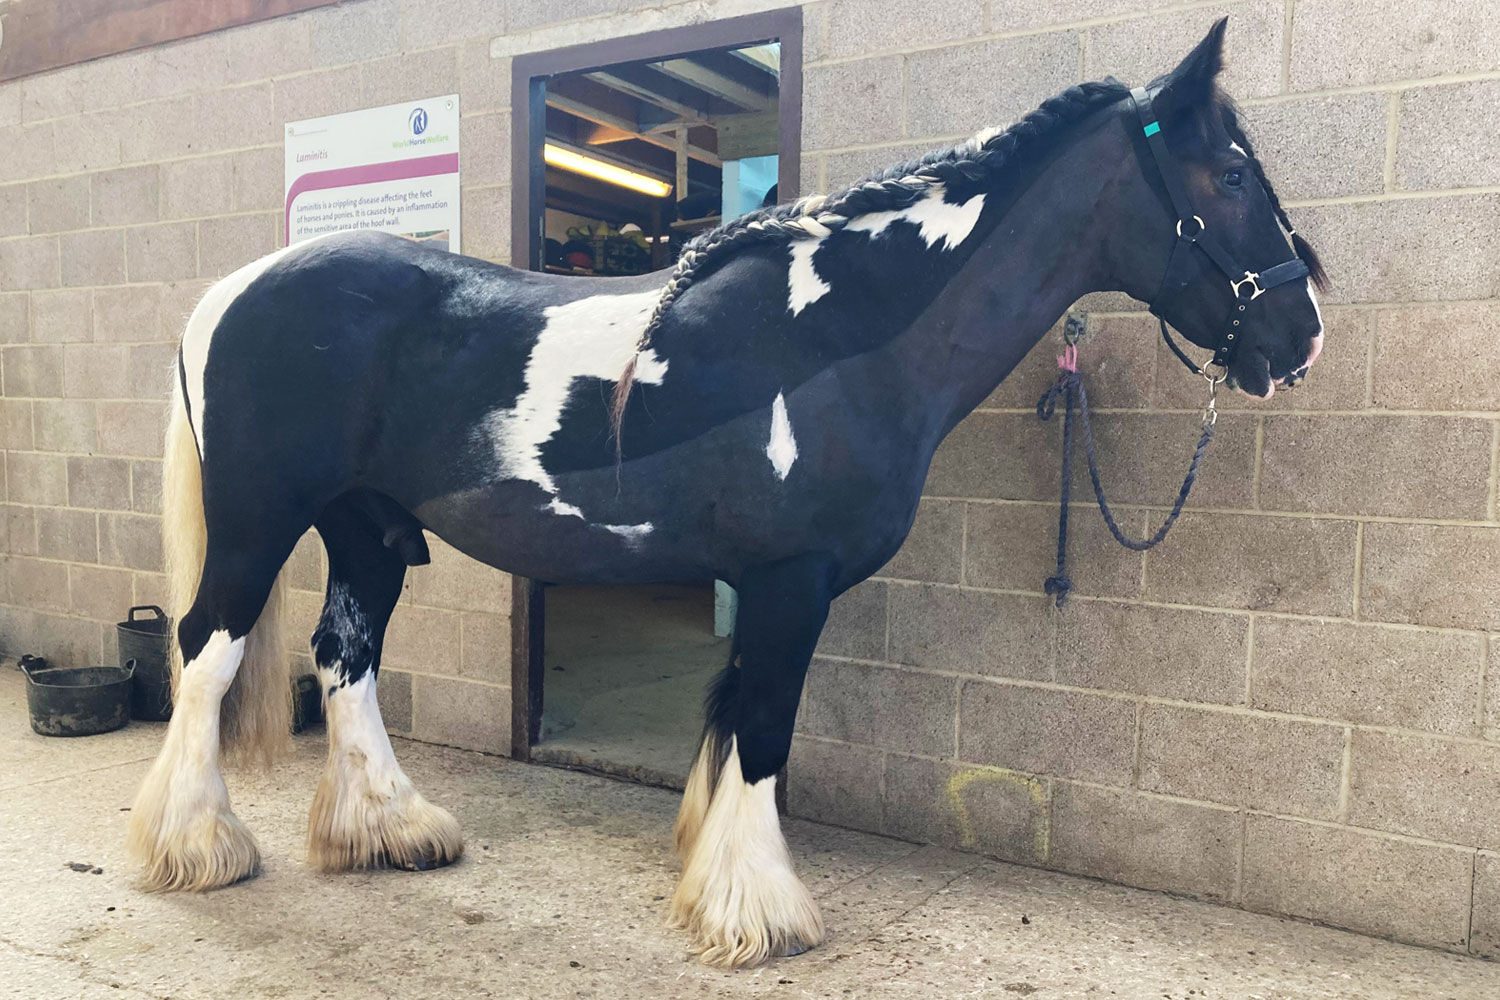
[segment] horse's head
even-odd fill
[[[1269,397],[1278,385],[1296,385],[1321,351],[1323,327],[1312,286],[1325,283],[1315,253],[1293,229],[1241,128],[1233,105],[1214,82],[1221,68],[1225,20],[1219,20],[1180,65],[1125,102],[1121,112],[1137,155],[1121,169],[1122,229],[1113,254],[1121,288],[1151,305],[1152,310],[1195,345],[1212,350],[1231,386],[1255,397]]]

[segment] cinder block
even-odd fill
[[[1264,452],[1260,490],[1263,509],[1345,514],[1481,520],[1486,517],[1489,500],[1490,458],[1493,428],[1490,420],[1425,417],[1350,416],[1272,416],[1264,422]]]
[[[95,171],[117,167],[122,163],[124,144],[121,134],[132,126],[135,116],[134,112],[129,110],[113,110],[82,115],[78,118],[59,119],[52,123],[54,155],[49,171],[68,173]]]
[[[129,281],[166,281],[197,276],[197,223],[188,221],[133,227],[126,231],[126,258]]]
[[[140,61],[139,68],[128,66],[111,76],[111,80],[131,75],[145,76],[143,98],[166,97],[224,84],[228,77],[228,34],[222,30],[177,40],[146,50],[125,54],[123,58],[113,58],[101,61],[104,65],[127,63],[134,58]]]
[[[906,132],[872,126],[862,137],[828,146],[894,139],[901,135],[915,137],[968,135],[990,127],[1003,127],[1028,112],[1043,100],[1078,80],[1079,38],[1075,32],[1059,32],[918,51],[907,55]],[[988,76],[982,86],[964,85],[964,81],[974,81],[975,66],[1006,67],[1005,72]]]
[[[1475,860],[1470,944],[1469,949],[1471,953],[1486,958],[1500,957],[1500,856],[1491,853],[1479,852]]]
[[[136,345],[127,348],[125,374],[126,391],[124,395],[129,398],[166,400],[176,382],[176,361],[177,345],[175,337],[171,342]]]
[[[161,513],[162,493],[162,471],[160,462],[151,460],[137,460],[131,462],[131,496],[132,510],[138,513],[157,515]]]
[[[1034,503],[968,504],[963,581],[970,586],[1040,592],[1046,579],[1055,574],[1058,512],[1056,504]],[[1118,546],[1094,508],[1078,505],[1070,510],[1068,547],[1069,557],[1068,571],[1075,595],[1132,597],[1140,595],[1143,555]],[[1144,511],[1116,511],[1122,529],[1133,535],[1143,535],[1148,517]]]
[[[89,178],[83,174],[69,177],[52,178],[27,185],[27,192],[30,232],[35,233],[58,232],[86,227],[89,222]]]
[[[156,402],[99,402],[98,407],[99,430],[98,441],[99,451],[106,455],[153,458],[162,457],[167,412],[163,405]]]
[[[309,119],[359,109],[362,101],[362,72],[358,64],[344,67],[275,80],[274,116],[277,121],[288,122]]]
[[[277,146],[257,149],[242,150],[232,153],[232,183],[231,210],[237,212],[276,210],[284,205],[284,163],[281,151]],[[463,138],[467,146],[470,137],[466,133]]]
[[[338,6],[312,10],[306,15],[312,42],[313,55],[317,65],[331,66],[371,59],[401,50],[401,31],[400,0],[370,0],[353,6]]]
[[[511,598],[511,576],[485,565],[463,554],[437,539],[429,536],[429,544],[432,560],[430,564],[412,569],[409,574],[413,599],[416,604],[434,607],[508,614]]]
[[[25,180],[58,172],[55,162],[55,151],[53,126],[49,123],[34,125],[17,125],[0,127],[0,148],[7,150],[7,156],[0,160],[0,183]]]
[[[32,340],[36,342],[76,343],[89,342],[92,338],[92,296],[88,290],[68,288],[33,292],[31,296]]]
[[[63,347],[55,345],[40,346],[14,346],[0,350],[0,365],[5,371],[5,395],[14,398],[20,396],[63,396]]]
[[[37,400],[34,404],[35,424],[34,445],[37,450],[71,453],[95,451],[97,444],[95,404],[88,400]]]
[[[927,141],[912,143],[894,143],[871,149],[857,149],[838,153],[826,154],[827,170],[826,183],[820,187],[817,181],[816,165],[804,163],[802,175],[802,191],[810,193],[816,191],[832,193],[867,177],[883,172],[886,168],[917,158],[931,150],[951,143]]]
[[[0,237],[4,237],[25,234],[28,230],[28,185],[23,182],[0,186]]]
[[[8,498],[12,503],[52,506],[61,506],[67,504],[67,476],[66,461],[63,456],[30,452],[9,452],[7,456],[7,476]]]
[[[884,822],[882,832],[905,839],[977,851],[991,856],[1027,864],[1048,863],[1050,790],[1052,781],[998,768],[970,766],[892,754],[887,756],[884,777]]]
[[[964,504],[955,502],[924,500],[919,505],[911,530],[900,551],[879,572],[879,576],[958,584],[962,560]]]
[[[163,284],[160,312],[161,328],[157,337],[150,338],[175,345],[179,343],[187,322],[193,310],[213,283],[213,279],[186,279]]]
[[[146,573],[136,571],[132,573],[134,590],[133,605],[154,605],[165,609],[171,606],[166,574]]]
[[[363,101],[366,106],[377,106],[436,97],[458,92],[458,70],[457,49],[451,46],[422,52],[404,53],[363,63]],[[497,180],[509,182],[509,170]],[[469,145],[470,135],[466,133],[463,138],[465,146]]]
[[[378,674],[377,695],[380,713],[388,733],[405,736],[410,734],[413,719],[412,704],[412,675],[402,671],[381,669]]]
[[[491,187],[464,187],[461,199],[462,253],[501,263],[512,262],[511,239],[511,192],[508,186]]]
[[[5,561],[4,571],[9,578],[9,601],[27,608],[63,612],[69,611],[67,564],[31,558],[12,557]]]
[[[887,584],[881,581],[868,581],[850,589],[834,601],[818,643],[818,652],[824,655],[873,660],[886,659],[887,607]]]
[[[1256,106],[1244,110],[1245,128],[1280,200],[1336,197],[1383,192],[1387,123],[1387,95],[1374,93],[1323,96]]]
[[[119,162],[128,163],[152,162],[197,154],[202,140],[196,124],[197,94],[138,104],[110,114],[119,125]]]
[[[69,505],[76,507],[110,510],[130,510],[130,480],[129,463],[123,459],[94,456],[69,456],[67,460]]]
[[[1313,818],[1332,819],[1337,813],[1345,738],[1343,727],[1276,718],[1151,704],[1145,707],[1141,725],[1139,785],[1144,790]]]
[[[231,200],[233,161],[229,154],[222,154],[166,162],[160,165],[161,218],[165,220],[182,219],[221,214],[227,211]]]
[[[822,58],[844,58],[878,52],[924,47],[978,36],[984,32],[984,3],[980,0],[961,0],[935,7],[883,3],[879,0],[834,0],[826,10],[826,46]]]
[[[1236,810],[1171,801],[1134,792],[1056,782],[1053,787],[1050,847],[1050,867],[1149,889],[1160,889],[1216,900],[1229,900],[1233,895],[1238,859],[1241,822]]]
[[[1250,815],[1247,820],[1242,903],[1248,909],[1303,917],[1383,937],[1460,949],[1466,944],[1473,851],[1397,840],[1338,827],[1311,824],[1266,816]]]
[[[1482,638],[1471,635],[1348,623],[1261,617],[1256,621],[1251,686],[1252,707],[1348,722],[1400,727],[1459,735],[1476,735],[1475,709],[1481,685]]]
[[[53,288],[60,284],[61,272],[58,238],[52,234],[22,238],[0,240],[0,272],[7,290]]]
[[[70,600],[70,610],[74,614],[112,624],[124,619],[133,603],[133,585],[132,574],[129,570],[79,565],[70,565],[68,569]]]
[[[159,517],[120,513],[100,513],[99,518],[100,548],[100,562],[106,565],[122,566],[136,570],[151,572],[162,572],[161,523]]]
[[[1173,372],[1159,364],[1156,349],[1159,338],[1156,320],[1148,314],[1131,315],[1087,315],[1087,334],[1080,344],[1079,370],[1084,376],[1090,404],[1094,407],[1123,408],[1149,408],[1158,371]],[[986,407],[1018,408],[1032,414],[1042,394],[1052,385],[1058,374],[1057,360],[1063,347],[1061,320],[1044,336],[985,402]],[[1089,310],[1081,303],[1073,307],[1088,314]]]
[[[1130,784],[1134,752],[1136,705],[1130,701],[1085,693],[967,680],[962,687],[959,723],[959,759],[1037,774],[1076,778],[1106,784],[1123,786]]]
[[[8,450],[17,450],[30,451],[34,446],[33,423],[33,401],[25,399],[7,399],[0,396],[0,436],[0,446]]]
[[[1094,415],[1092,426],[1102,484],[1111,503],[1172,504],[1178,495],[1192,452],[1202,434],[1200,414],[1112,413]],[[1223,413],[1217,420],[1217,436],[1201,467],[1190,501],[1193,508],[1252,508],[1256,444],[1255,418],[1248,414]],[[1095,497],[1088,471],[1083,441],[1078,441],[1074,457],[1072,495],[1081,503],[1092,503]],[[1054,453],[1053,463],[1060,463],[1060,445]],[[1153,531],[1160,516],[1152,520]]]
[[[244,265],[274,251],[277,247],[278,216],[274,213],[203,219],[199,224],[200,273],[209,278],[226,276]]]
[[[813,736],[931,756],[951,756],[954,745],[954,719],[957,683],[954,679],[909,671],[814,658],[807,676],[799,730]]]
[[[465,115],[461,122],[463,153],[463,176],[465,182],[478,186],[508,184],[512,176],[511,153],[512,118],[507,112],[477,115]],[[467,110],[461,99],[460,110]]]
[[[1244,700],[1249,618],[1245,615],[1079,600],[1071,603],[1058,618],[1058,653],[1055,679],[1062,684],[1207,703],[1242,704]]]
[[[551,0],[511,0],[505,24],[506,30],[512,33],[531,30],[558,22],[584,19],[615,12],[621,5],[620,0],[584,0],[561,7]]]
[[[892,662],[948,671],[1041,680],[1052,679],[1053,622],[1047,599],[922,585],[891,585],[889,658]]]
[[[510,754],[511,689],[450,678],[418,675],[412,678],[413,721],[412,736],[423,741],[495,754]]]
[[[196,140],[194,152],[245,147],[273,143],[282,142],[282,122],[275,117],[275,86],[268,81],[215,90],[197,95],[195,107],[196,120],[194,130]]]
[[[1437,737],[1354,730],[1348,821],[1351,825],[1417,836],[1432,840],[1494,850],[1500,847],[1500,744],[1456,742]]]
[[[1429,409],[1500,410],[1500,359],[1471,349],[1474,343],[1500,337],[1500,310],[1482,302],[1406,306],[1374,311],[1373,401],[1377,407],[1392,409]],[[1430,363],[1432,358],[1465,357],[1465,364],[1442,366],[1441,373]]]
[[[1225,43],[1227,60],[1220,82],[1227,92],[1241,99],[1275,94],[1280,91],[1281,60],[1284,32],[1284,5],[1276,0],[1255,0],[1245,3],[1226,3],[1207,8],[1197,8],[1096,26],[1087,30],[1085,77],[1096,78],[1109,74],[1136,85],[1144,85],[1155,77],[1172,69],[1200,39],[1214,19],[1230,14]]]
[[[39,555],[39,549],[37,523],[37,508],[25,507],[13,504],[6,504],[3,508],[5,538],[8,545],[8,553],[15,555]],[[4,578],[0,578],[1,585]]]
[[[1347,616],[1352,612],[1355,524],[1351,521],[1247,515],[1185,513],[1165,542],[1146,557],[1145,595],[1155,601],[1242,609]]]
[[[878,750],[823,741],[799,735],[793,741],[787,767],[787,810],[790,815],[849,828],[880,832],[883,799],[881,789],[884,754]]]
[[[502,34],[506,29],[504,7],[485,0],[404,0],[400,17],[403,38],[407,49],[421,49],[476,36]],[[487,37],[483,47],[487,50]]]
[[[931,465],[924,490],[927,496],[1022,500],[1056,499],[1058,491],[1060,431],[1055,425],[1040,426],[1034,414],[974,412],[959,423],[938,448]]]
[[[117,399],[129,396],[126,364],[129,350],[122,345],[90,344],[66,344],[63,349],[63,396],[79,399]]]
[[[1296,209],[1297,229],[1318,248],[1329,274],[1337,280],[1327,296],[1329,302],[1406,302],[1449,299],[1482,299],[1500,297],[1500,257],[1494,254],[1487,234],[1500,230],[1500,193],[1331,204]],[[1431,253],[1433,246],[1443,246],[1442,254]]]
[[[897,55],[808,68],[804,71],[803,126],[804,145],[810,150],[824,149],[898,139],[903,136],[901,113],[903,82],[903,59]]]
[[[227,33],[228,51],[228,79],[249,80],[300,72],[314,67],[315,63],[309,18],[304,17],[280,17],[234,28]]]
[[[159,216],[159,167],[153,164],[108,170],[91,175],[91,218],[93,226],[116,226],[155,221]]]
[[[94,564],[98,559],[96,516],[93,512],[61,508],[42,507],[34,511],[36,546],[35,554],[42,558]]]
[[[1320,89],[1491,70],[1500,64],[1500,42],[1495,37],[1491,15],[1484,3],[1447,3],[1424,6],[1421,17],[1411,17],[1411,8],[1399,0],[1298,0],[1291,47],[1290,80],[1293,90]]]
[[[299,539],[283,568],[289,587],[322,596],[327,578],[324,563],[324,551],[320,536],[310,528]]]
[[[466,678],[501,685],[509,685],[511,673],[511,622],[508,614],[473,612],[463,612],[461,616],[461,658],[458,666],[460,675]]]
[[[60,237],[61,267],[61,280],[64,285],[72,287],[113,284],[125,281],[124,235],[122,230],[111,229],[66,233]]]
[[[511,62],[509,58],[491,58],[489,38],[471,38],[459,44],[459,91],[462,95],[461,110],[465,115],[485,111],[509,110],[511,104]],[[410,19],[413,7],[408,5],[406,16]],[[490,16],[496,16],[498,11],[490,11]],[[411,37],[408,33],[408,45]]]
[[[0,344],[10,344],[23,343],[30,339],[29,326],[29,294],[24,291],[0,292]]]
[[[1398,189],[1415,190],[1500,185],[1500,164],[1496,163],[1499,150],[1492,141],[1485,149],[1485,139],[1500,130],[1500,79],[1448,85],[1414,88],[1401,94],[1395,170]]]
[[[1421,524],[1369,523],[1364,528],[1360,606],[1361,616],[1371,620],[1460,628],[1500,629],[1500,532],[1493,528]]]
[[[395,609],[386,632],[382,661],[402,669],[409,669],[420,673],[454,675],[461,660],[460,616],[455,612],[399,604]]]
[[[48,650],[47,658],[52,665],[66,667],[98,665],[108,662],[103,656],[102,631],[114,632],[113,626],[102,626],[96,622],[60,614],[33,612],[26,617],[27,625],[24,631],[30,641],[26,648],[16,650],[28,652],[39,649]]]
[[[93,289],[93,340],[98,341],[141,342],[158,340],[160,329],[161,285],[141,284]]]

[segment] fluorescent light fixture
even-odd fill
[[[672,191],[672,185],[652,177],[632,171],[600,159],[578,153],[547,142],[544,146],[544,161],[549,165],[580,174],[658,198],[667,197]]]

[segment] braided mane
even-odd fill
[[[636,352],[617,382],[611,405],[611,428],[618,452],[621,421],[633,382],[637,356],[648,347],[666,311],[690,286],[742,250],[752,246],[824,238],[864,214],[909,207],[936,185],[982,182],[1007,165],[1040,138],[1128,95],[1129,89],[1112,78],[1070,86],[1003,130],[984,132],[953,147],[935,151],[891,167],[834,194],[805,197],[791,203],[752,211],[699,235],[686,244],[637,343]]]

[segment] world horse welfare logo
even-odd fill
[[[427,112],[421,107],[417,107],[411,113],[409,117],[409,122],[413,136],[419,136],[426,130],[428,123],[428,119]]]

